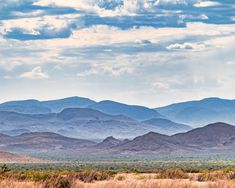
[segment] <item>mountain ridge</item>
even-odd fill
[[[190,101],[186,102],[176,103],[166,106],[158,108],[155,108],[156,110],[168,119],[181,123],[186,124],[188,124],[195,127],[198,127],[204,124],[208,124],[218,122],[225,122],[231,124],[235,124],[235,100],[231,99],[224,99],[213,97],[211,98],[207,98],[200,100]]]

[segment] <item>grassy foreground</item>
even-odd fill
[[[206,170],[195,173],[190,173],[178,168],[162,170],[153,173],[127,172],[103,170],[83,170],[79,171],[69,170],[53,170],[47,171],[29,170],[25,171],[17,170],[10,170],[6,165],[2,165],[0,172],[0,187],[5,188],[173,188],[177,187],[184,188],[234,188],[235,182],[235,169],[213,170]]]

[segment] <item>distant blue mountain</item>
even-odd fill
[[[196,101],[192,101],[180,103],[178,103],[163,107],[159,108],[156,108],[156,110],[167,118],[177,122],[193,125],[194,127],[203,126],[203,125],[215,122],[224,122],[232,124],[235,124],[235,100],[231,100],[216,98],[207,98],[202,100]]]
[[[61,134],[67,136],[78,138],[93,139],[103,139],[111,135],[121,139],[130,138],[134,138],[134,137],[148,132],[157,130],[154,126],[142,124],[139,122],[128,117],[121,115],[110,115],[93,109],[85,108],[68,108],[59,113],[39,114],[22,114],[14,112],[0,112],[0,133],[6,133],[10,135],[18,135],[19,130],[21,133],[26,132],[53,132]]]
[[[121,103],[105,100],[107,101],[102,101],[100,102],[89,106],[89,108],[95,109],[108,114],[115,115],[124,115],[129,117],[133,119],[141,121],[153,118],[158,118],[162,117],[158,112],[152,109],[146,107],[134,105],[128,105]]]
[[[216,98],[208,98],[201,100],[184,102],[180,103],[172,104],[168,106],[152,109],[143,106],[133,105],[129,105],[112,101],[104,100],[106,101],[96,102],[90,99],[81,97],[71,97],[62,99],[45,101],[32,100],[16,101],[12,101],[0,104],[0,111],[16,112],[23,114],[41,114],[58,113],[62,111],[67,108],[89,108],[97,110],[110,115],[123,115],[138,121],[143,121],[153,119],[166,119],[180,124],[184,124],[189,125],[195,127],[203,126],[207,124],[218,122],[223,122],[231,124],[235,124],[235,100],[231,100]],[[165,125],[165,123],[161,121],[161,126]]]
[[[79,97],[71,97],[67,98],[55,100],[53,100],[45,101],[41,102],[43,105],[51,109],[53,113],[54,112],[61,112],[63,109],[68,108],[84,108],[88,107],[88,106],[96,103],[96,102],[87,98]]]
[[[32,100],[12,101],[1,104],[0,105],[0,111],[6,111],[22,113],[29,114],[45,114],[53,112],[59,112],[66,108],[85,108],[90,105],[95,104],[96,102],[87,98],[79,97],[71,97],[67,98],[55,100],[44,101]]]
[[[13,101],[0,104],[0,111],[6,111],[22,113],[29,114],[38,114],[57,113],[62,111],[67,108],[89,108],[97,110],[112,115],[124,115],[136,120],[145,120],[153,118],[157,118],[162,117],[159,113],[152,109],[146,107],[134,105],[128,105],[111,101],[106,101],[96,102],[90,99],[81,97],[70,97],[68,98],[53,100],[43,101],[33,100]]]
[[[184,124],[180,124],[166,119],[158,118],[154,118],[141,122],[144,124],[146,124],[154,126],[156,129],[155,133],[156,132],[162,134],[171,135],[182,132],[186,132],[193,129],[189,126]]]
[[[0,104],[0,111],[7,111],[23,113],[28,114],[41,114],[50,113],[51,111],[51,109],[43,105],[42,104],[40,101],[34,100],[25,100],[23,101],[12,101]]]

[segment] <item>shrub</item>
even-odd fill
[[[3,174],[10,171],[10,170],[5,163],[2,167],[1,165],[0,172],[0,174]]]
[[[227,175],[227,179],[234,180],[235,178],[235,172],[233,171],[229,171],[228,173],[227,171],[226,177]]]
[[[55,175],[53,176],[47,180],[46,181],[44,184],[44,187],[42,188],[71,188],[73,183],[72,179],[71,179],[67,177],[57,176]]]
[[[50,174],[49,174],[45,172],[32,172],[30,173],[26,173],[26,179],[29,179],[36,182],[43,181],[44,181],[50,178]]]
[[[121,181],[123,181],[127,178],[123,175],[118,175],[116,178],[116,180]]]
[[[101,181],[106,180],[114,176],[115,173],[108,171],[97,171],[91,170],[93,171],[87,171],[81,172],[76,175],[76,179],[77,178],[82,181],[84,182],[88,182]]]
[[[202,182],[207,181],[215,181],[219,179],[219,180],[226,179],[227,179],[227,174],[221,171],[214,171],[216,172],[205,173],[199,174],[197,178],[197,180]]]
[[[168,179],[184,179],[188,178],[188,176],[182,169],[178,169],[178,168],[176,169],[170,169],[162,171],[157,177],[157,178]]]

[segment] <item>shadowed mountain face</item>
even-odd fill
[[[156,127],[158,133],[170,135],[183,132],[186,132],[192,129],[190,126],[182,124],[179,124],[169,120],[165,119],[158,118],[160,119],[155,118],[153,119],[148,120],[141,122],[144,124],[148,124]]]
[[[195,146],[203,148],[206,147],[206,148],[221,147],[235,147],[235,126],[223,123],[214,123],[216,124],[211,124],[205,127],[195,129],[190,131],[186,133],[182,133],[171,136],[181,144],[191,146]]]
[[[235,127],[224,123],[214,123],[216,124],[211,124],[204,127],[192,130],[186,133],[182,133],[171,136],[162,135],[160,134],[151,132],[142,136],[137,137],[133,140],[122,145],[118,145],[115,149],[121,151],[153,151],[162,152],[183,151],[204,150],[219,149],[217,150],[230,149],[235,149]]]
[[[91,147],[91,146],[95,145],[95,143],[91,141],[80,139],[76,139],[62,136],[58,134],[46,132],[40,132],[42,133],[37,132],[39,133],[25,133],[18,136],[16,136],[12,137],[4,135],[0,135],[0,150],[9,151],[25,152],[32,151],[41,151],[39,152],[50,150],[48,151],[55,150],[67,150],[74,149]]]
[[[137,137],[131,141],[126,143],[123,145],[118,146],[114,149],[117,149],[121,151],[162,151],[170,151],[170,150],[179,148],[180,147],[173,143],[172,144],[170,137],[165,135],[158,134],[158,133],[151,132],[141,136]]]
[[[0,112],[0,124],[1,132],[9,132],[13,135],[18,135],[16,134],[19,129],[34,132],[54,132],[68,136],[73,137],[87,139],[103,139],[110,135],[114,136],[118,138],[133,138],[137,136],[148,132],[157,130],[153,126],[149,125],[144,125],[128,117],[121,115],[110,115],[100,112],[96,110],[84,108],[71,108],[65,109],[59,113],[55,113],[34,115],[26,114],[21,114],[13,112]]]
[[[117,139],[111,136],[109,137],[108,137],[105,139],[100,143],[95,146],[97,148],[111,148],[116,146],[124,142],[122,141]]]
[[[232,124],[235,124],[235,100],[228,100],[217,98],[209,98],[198,101],[194,101],[174,104],[165,107],[157,108],[156,109],[156,110],[167,118],[177,122],[183,123],[195,126],[196,127],[200,126],[204,124],[207,124],[215,122],[224,122]]]
[[[27,133],[17,136],[0,135],[0,150],[8,151],[21,152],[25,153],[30,152],[40,153],[41,152],[51,152],[55,151],[63,154],[69,152],[72,154],[77,152],[80,155],[87,155],[88,153],[95,156],[97,154],[105,156],[111,154],[121,154],[125,156],[132,154],[140,153],[146,155],[159,154],[166,154],[179,153],[184,154],[189,152],[192,153],[216,151],[223,152],[235,149],[235,127],[231,125],[223,123],[217,123],[215,124],[211,124],[204,127],[192,130],[186,133],[182,133],[171,136],[168,136],[153,132],[150,132],[144,135],[135,138],[131,140],[120,140],[113,137],[112,136],[108,137],[98,144],[94,142],[82,139],[77,139],[65,137],[58,134],[45,132],[41,133]]]
[[[162,117],[158,112],[153,110],[146,107],[133,105],[128,105],[111,101],[102,101],[100,102],[89,106],[90,108],[98,110],[103,112],[106,113],[114,115],[124,115],[136,120],[145,120],[153,118],[157,118]]]

